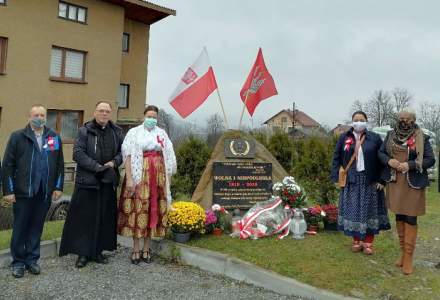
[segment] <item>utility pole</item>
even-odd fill
[[[296,113],[296,106],[295,101],[293,101],[292,106],[292,141],[291,158],[291,172],[289,172],[289,173],[293,172],[294,162],[294,158],[295,144],[293,143],[294,141],[295,130],[296,120],[295,121]]]

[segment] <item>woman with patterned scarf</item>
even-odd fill
[[[394,265],[401,267],[404,274],[408,275],[413,272],[413,255],[415,247],[417,235],[417,217],[425,214],[425,189],[429,184],[427,170],[435,164],[435,157],[431,146],[429,142],[429,136],[423,134],[422,129],[415,123],[416,119],[415,113],[404,111],[399,113],[398,121],[394,129],[388,133],[379,151],[379,158],[385,167],[381,178],[387,182],[386,199],[388,208],[396,215],[396,227],[401,250],[401,255]]]

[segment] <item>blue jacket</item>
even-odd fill
[[[428,169],[435,165],[435,156],[433,150],[429,141],[430,137],[424,134],[424,149],[422,167],[423,171],[421,173],[416,167],[416,162],[417,154],[415,150],[410,150],[408,154],[408,160],[409,170],[407,174],[407,179],[408,183],[412,188],[419,189],[426,188],[429,184],[429,180],[427,170]],[[384,167],[381,178],[385,181],[389,182],[391,178],[391,168],[388,164],[388,162],[391,158],[391,154],[388,153],[386,145],[389,138],[390,133],[389,131],[379,151],[379,157]]]
[[[50,129],[45,127],[42,135],[43,141],[43,146],[41,152],[34,133],[29,124],[23,129],[19,130],[12,133],[7,145],[2,164],[3,190],[4,195],[15,194],[15,198],[32,198],[39,190],[42,185],[46,196],[51,195],[54,190],[62,191],[64,182],[64,164],[61,139],[60,136]]]
[[[365,171],[368,183],[370,184],[383,181],[380,180],[380,175],[382,171],[382,166],[378,156],[378,151],[382,145],[382,141],[379,135],[370,131],[366,131],[365,139],[362,145],[362,149],[364,157]],[[338,182],[340,166],[346,167],[354,152],[355,148],[355,143],[352,143],[347,152],[344,148],[346,139],[350,137],[355,141],[355,137],[353,133],[353,127],[345,133],[341,135],[336,145],[333,157],[331,178],[334,183]],[[348,171],[347,183],[356,183],[356,159]]]

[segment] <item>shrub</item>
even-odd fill
[[[209,159],[211,154],[207,143],[194,137],[189,137],[187,140],[179,145],[176,150],[177,168],[177,174],[173,175],[171,189],[174,196],[179,195],[192,195],[197,185]]]

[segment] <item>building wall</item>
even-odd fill
[[[124,26],[124,32],[130,34],[129,53],[122,53],[121,83],[128,84],[130,85],[129,98],[129,107],[119,109],[118,114],[118,119],[125,119],[142,118],[146,100],[147,64],[148,66],[149,36],[149,26],[129,19],[125,19]]]
[[[267,122],[268,127],[272,129],[273,130],[281,129],[285,132],[288,132],[289,128],[293,127],[292,126],[292,121],[291,116],[288,112],[284,111],[282,113],[278,114],[278,115]],[[300,127],[300,124],[296,124],[299,125]],[[284,122],[282,121],[285,120]]]
[[[124,8],[101,1],[91,0],[68,0],[69,3],[80,5],[88,8],[86,25],[58,18],[58,1],[52,0],[14,0],[8,2],[7,6],[0,6],[0,35],[9,38],[6,67],[6,75],[0,75],[0,105],[1,109],[0,140],[0,157],[6,148],[6,141],[12,131],[24,127],[27,121],[28,108],[34,103],[40,103],[51,109],[74,110],[84,110],[84,122],[92,117],[95,105],[98,100],[106,100],[116,104],[121,78],[131,84],[130,97],[130,109],[120,112],[121,116],[129,118],[141,116],[145,100],[145,94],[149,29],[147,25],[124,19]],[[86,68],[86,84],[69,83],[50,81],[49,76],[51,52],[52,45],[80,50],[87,51]],[[122,56],[122,35],[125,30],[130,33],[130,54]],[[66,163],[72,160],[72,144],[64,146]],[[112,119],[116,119],[116,108]]]

